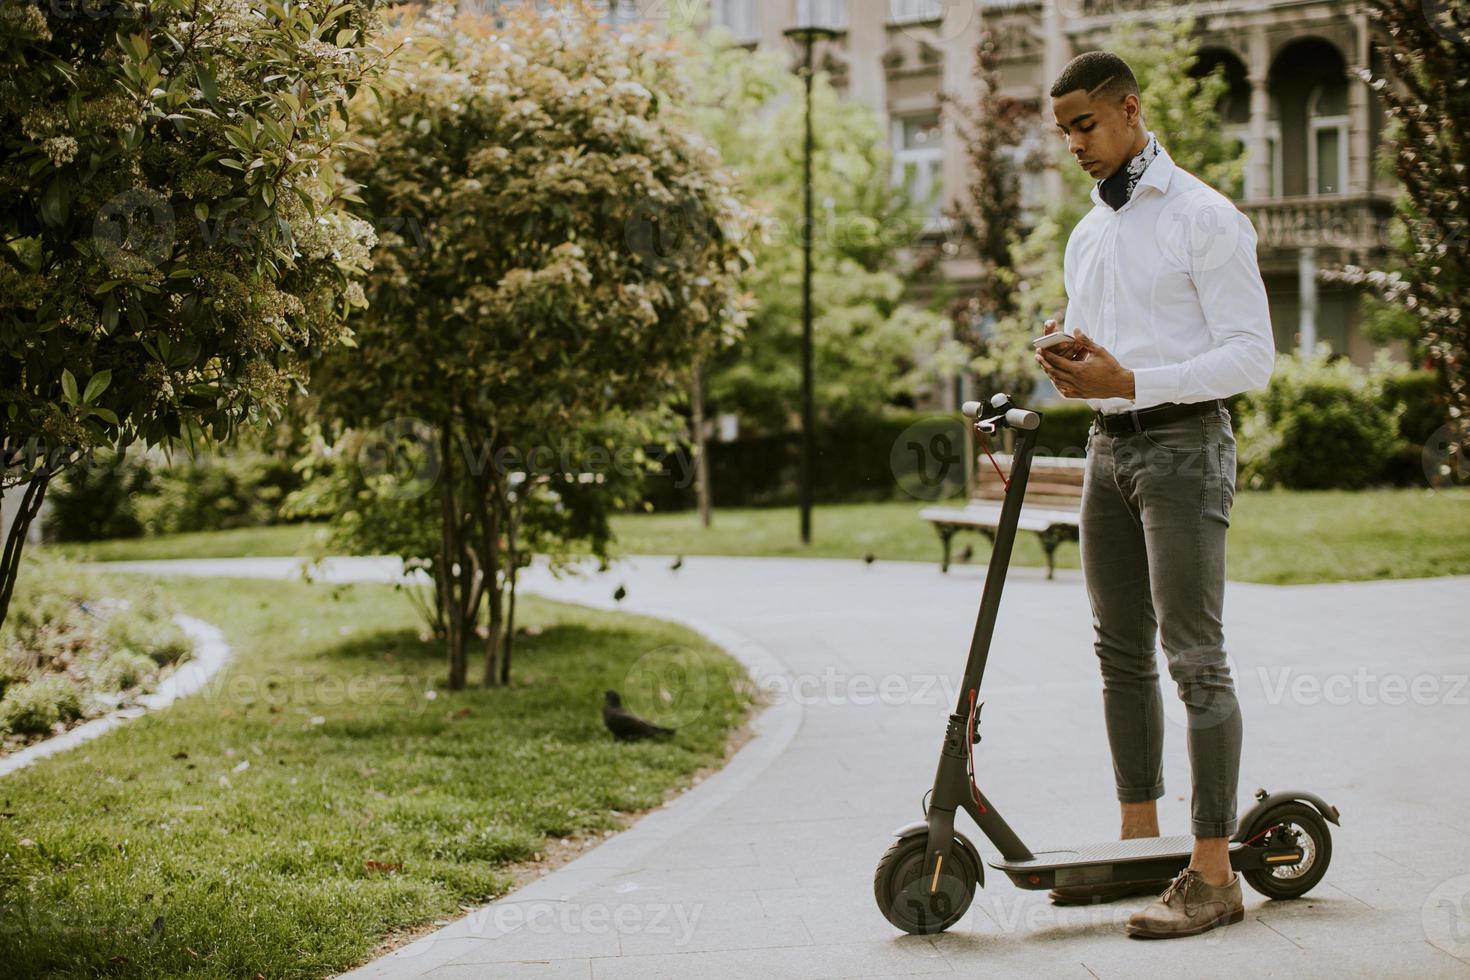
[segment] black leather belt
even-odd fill
[[[1100,430],[1109,435],[1129,434],[1187,418],[1200,416],[1224,407],[1223,400],[1216,399],[1208,401],[1195,403],[1166,403],[1140,410],[1115,413],[1095,413],[1095,418]]]

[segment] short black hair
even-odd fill
[[[1141,95],[1137,80],[1131,68],[1122,58],[1108,51],[1090,51],[1077,56],[1067,64],[1050,89],[1050,97],[1057,98],[1079,89],[1084,90],[1089,95],[1109,95],[1120,100],[1130,94]]]

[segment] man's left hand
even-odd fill
[[[1133,399],[1135,395],[1133,372],[1121,365],[1111,353],[1079,331],[1074,334],[1074,341],[1065,355],[1048,350],[1037,351],[1035,357],[1061,395],[1071,398],[1117,398]]]

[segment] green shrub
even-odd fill
[[[104,641],[113,650],[129,650],[144,654],[158,665],[166,665],[184,658],[192,652],[192,642],[177,624],[167,617],[157,615],[156,609],[150,608],[144,602],[136,599],[133,607],[114,610],[108,616],[102,632]]]
[[[1400,445],[1390,459],[1387,470],[1388,480],[1399,485],[1424,485],[1425,479],[1423,454],[1425,446],[1448,419],[1438,377],[1432,370],[1403,368],[1385,373],[1383,378],[1385,403],[1391,406],[1397,404],[1403,408],[1399,423]]]
[[[1385,477],[1389,461],[1400,445],[1399,422],[1403,405],[1386,403],[1382,369],[1367,372],[1343,359],[1331,360],[1324,344],[1312,358],[1305,360],[1293,354],[1278,356],[1273,376],[1265,389],[1247,394],[1243,403],[1240,456],[1242,484],[1253,488],[1278,487],[1292,489],[1359,488]]]
[[[0,701],[0,731],[21,734],[47,734],[59,722],[70,721],[80,717],[82,712],[80,694],[72,682],[60,675],[51,675],[36,680],[18,684],[7,689]]]
[[[94,463],[84,463],[62,474],[48,496],[51,505],[43,532],[47,541],[84,541],[215,530],[279,523],[280,506],[286,494],[300,483],[288,460],[249,450],[230,450],[201,455],[195,461],[181,456],[168,465],[161,454],[133,452],[109,458],[100,453]]]
[[[104,588],[95,576],[44,551],[25,553],[7,618],[0,633],[0,735],[46,736],[56,722],[89,716],[106,708],[105,700],[91,696],[95,693],[126,690],[156,674],[160,665],[173,664],[192,655],[192,640],[172,621],[173,609],[168,595],[156,586],[111,582]],[[126,607],[107,600],[126,600]]]
[[[136,513],[135,501],[151,489],[151,474],[140,452],[99,449],[76,465],[60,473],[47,492],[48,510],[42,530],[47,541],[83,541],[135,537],[144,532]]]
[[[153,675],[157,669],[157,665],[152,658],[125,649],[116,652],[107,657],[91,674],[92,680],[98,689],[109,691],[121,691],[138,686]]]
[[[1082,457],[1087,443],[1088,434],[1095,412],[1087,403],[1082,401],[1067,401],[1044,406],[1038,409],[1043,419],[1037,434],[1038,454],[1045,455]]]

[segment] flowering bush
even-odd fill
[[[502,633],[502,596],[512,591],[518,548],[535,549],[535,507],[562,508],[584,518],[563,523],[600,547],[607,539],[606,517],[625,483],[615,468],[591,465],[605,481],[567,486],[561,469],[518,486],[504,458],[577,442],[593,424],[618,415],[655,409],[685,385],[692,363],[741,331],[747,309],[735,279],[749,258],[745,247],[750,221],[713,146],[693,131],[668,42],[647,31],[615,32],[599,24],[589,4],[520,5],[502,24],[439,4],[422,13],[405,8],[382,42],[397,52],[375,98],[363,100],[357,123],[367,152],[355,158],[349,173],[361,186],[364,213],[381,232],[355,350],[329,358],[320,377],[323,408],[352,427],[394,433],[400,421],[423,427],[433,465],[439,545],[428,555],[448,631],[451,688],[464,685],[464,648],[483,603],[488,605],[486,684],[506,681],[494,658]],[[619,426],[598,445],[610,453],[632,442]]]
[[[6,449],[0,470],[5,485],[29,483],[15,542],[21,540],[50,476],[93,447],[228,438],[238,423],[272,411],[315,355],[349,337],[342,317],[363,295],[352,283],[366,268],[373,229],[348,211],[334,167],[347,136],[347,103],[370,69],[364,37],[372,18],[362,5],[315,0],[285,5],[265,0],[127,0],[103,5],[6,3],[0,10],[0,398]],[[0,565],[0,618],[17,568],[18,543]]]

